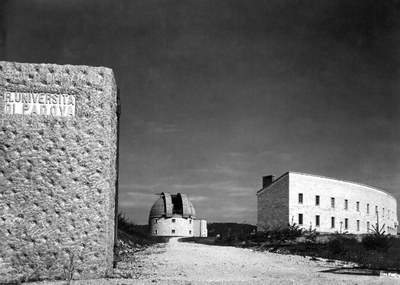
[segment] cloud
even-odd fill
[[[209,167],[204,167],[191,169],[190,171],[192,172],[196,172],[205,174],[212,175],[235,177],[239,177],[244,175],[249,171],[247,170],[249,163],[250,162],[243,160],[243,162],[233,162],[229,163],[227,162],[222,163],[218,162],[213,165]],[[239,157],[239,155],[233,155],[233,157]],[[236,166],[231,166],[234,165]]]
[[[157,135],[173,133],[180,131],[180,128],[175,124],[168,123],[157,121],[147,121],[143,119],[139,119],[131,124],[131,128],[129,131],[133,136],[144,135]]]
[[[230,193],[239,192],[245,192],[250,193],[248,192],[254,191],[254,189],[250,187],[243,187],[232,181],[219,181],[221,182],[209,183],[187,184],[173,184],[166,186],[169,188],[173,188],[182,190],[183,189],[207,189],[215,191],[216,190],[222,191]]]
[[[119,194],[119,204],[118,202],[119,207],[123,207],[124,208],[129,207],[133,208],[137,207],[138,209],[143,207],[150,209],[151,206],[157,198],[157,196],[152,193],[129,192],[124,192]]]
[[[191,196],[189,197],[190,201],[197,202],[201,202],[208,201],[213,198],[210,197],[202,196]]]
[[[173,133],[179,131],[179,129],[176,125],[170,124],[160,123],[152,122],[148,124],[147,128],[150,133],[160,134]]]
[[[133,192],[153,195],[157,193],[161,193],[161,192],[165,191],[165,185],[161,183],[151,184],[142,184],[131,182],[133,183],[123,183],[119,185],[119,192],[122,193],[129,193]]]

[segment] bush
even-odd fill
[[[160,243],[166,242],[169,238],[161,237],[152,237],[147,234],[148,226],[146,225],[137,225],[130,221],[123,213],[119,212],[117,217],[118,219],[118,238],[125,242],[140,246],[149,245],[162,242]]]
[[[259,243],[265,243],[270,244],[279,245],[283,244],[287,242],[293,243],[297,238],[303,236],[304,230],[296,224],[292,224],[285,228],[276,227],[271,230],[262,231],[249,234],[243,233],[231,233],[229,232],[227,236],[218,237],[215,241],[215,244],[226,245],[235,245],[246,246],[253,245]]]
[[[256,232],[257,227],[253,225],[242,223],[210,223],[207,225],[208,231],[208,236],[211,237],[216,237],[218,234],[220,237],[224,237],[233,234],[237,236],[250,234]]]
[[[347,258],[355,248],[357,246],[358,242],[355,237],[335,237],[337,238],[332,238],[328,243],[328,249],[332,255],[331,258],[337,258],[347,260]]]
[[[365,236],[363,237],[362,242],[363,246],[368,250],[385,251],[386,251],[392,246],[394,242],[394,238],[393,238],[389,235],[385,234],[384,228],[385,226],[384,224],[380,230],[378,225],[375,226],[372,226],[373,230],[373,233]]]
[[[288,241],[292,243],[293,242],[304,234],[304,229],[295,223],[291,224],[288,224],[288,227],[280,230],[275,231],[275,239],[280,243],[288,242]]]
[[[305,238],[307,243],[315,243],[319,234],[316,229],[315,227],[313,230],[311,224],[309,228],[309,229],[304,231],[303,234]]]

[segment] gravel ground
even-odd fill
[[[119,263],[118,267],[115,271],[116,276],[128,278],[73,281],[70,285],[97,284],[117,284],[121,285],[130,284],[246,284],[384,284],[400,284],[400,279],[393,276],[375,276],[367,273],[359,275],[334,273],[325,271],[341,269],[340,272],[349,272],[350,265],[338,262],[313,261],[306,257],[265,252],[256,252],[251,250],[231,247],[211,246],[199,244],[178,242],[178,238],[172,238],[168,244],[159,244],[151,247],[127,257]],[[39,282],[31,284],[65,284],[65,282]]]

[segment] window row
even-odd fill
[[[171,223],[176,223],[176,219],[172,218],[171,221]],[[158,222],[158,220],[156,219],[154,219],[154,224],[157,224]],[[190,225],[191,223],[192,225],[192,220],[191,219],[188,220]]]
[[[331,208],[335,208],[336,204],[336,198],[331,196],[330,200],[330,204]],[[387,210],[387,217],[393,219],[395,215],[394,211]],[[298,193],[298,202],[299,204],[303,204],[303,193]],[[320,206],[320,197],[319,195],[315,195],[315,206]],[[344,210],[348,210],[349,208],[349,203],[348,199],[344,199]],[[356,211],[360,213],[360,202],[356,200]],[[368,202],[366,205],[366,213],[369,214],[370,212],[370,205]],[[382,209],[382,217],[385,217],[385,213],[386,213],[384,206]],[[378,206],[375,206],[375,213],[378,214]]]
[[[344,218],[344,224],[343,221],[340,221],[340,227],[344,227],[344,231],[345,230],[349,229],[349,220],[348,218]],[[315,227],[320,227],[320,223],[321,219],[320,215],[315,215]],[[298,214],[298,223],[299,225],[303,225],[304,224],[303,215],[304,214]],[[331,224],[331,228],[336,228],[336,221],[335,217],[331,217],[331,221],[330,219]],[[359,231],[360,231],[360,220],[356,220],[356,230]],[[366,226],[368,232],[370,229],[370,222],[367,222]]]
[[[172,229],[171,232],[173,234],[177,233],[176,232],[175,229]],[[154,234],[157,234],[158,232],[158,230],[154,230]],[[189,230],[189,234],[192,234],[192,230]]]

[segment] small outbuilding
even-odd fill
[[[175,195],[167,192],[163,192],[153,205],[150,211],[149,220],[149,231],[151,236],[175,236],[190,237],[194,236],[203,237],[207,237],[207,222],[204,220],[196,220],[196,213],[193,205],[186,194],[178,193]]]

